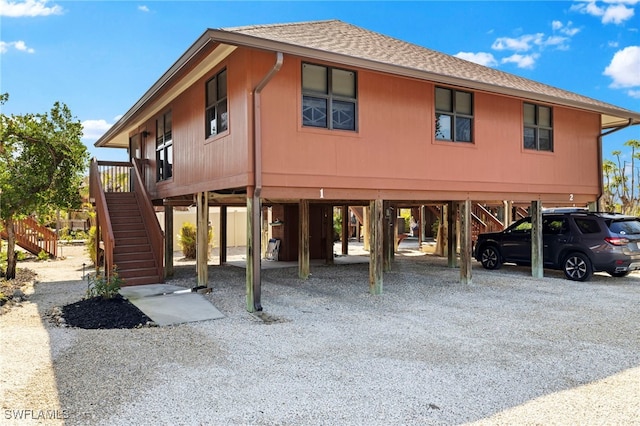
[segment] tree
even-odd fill
[[[616,161],[608,160],[603,160],[603,195],[602,200],[605,211],[619,211],[623,213],[636,215],[640,214],[640,207],[639,203],[640,199],[640,172],[636,164],[636,160],[640,160],[640,141],[634,140],[629,140],[623,145],[632,149],[630,161],[621,159],[622,152],[618,150],[611,152]]]
[[[82,125],[71,113],[68,107],[60,102],[55,102],[49,113],[16,115],[7,116],[0,112],[0,189],[1,193],[0,206],[0,220],[8,236],[7,263],[6,278],[11,279],[15,278],[16,266],[14,221],[28,215],[48,212],[56,208],[73,208],[79,206],[81,201],[79,191],[89,158],[87,149],[81,141],[82,133]],[[9,97],[6,93],[0,95],[0,106],[5,104]]]

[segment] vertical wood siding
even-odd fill
[[[263,91],[261,116],[263,151],[263,183],[265,187],[330,188],[468,191],[538,193],[577,193],[594,195],[598,194],[597,139],[600,130],[598,114],[553,106],[554,153],[523,150],[522,100],[474,91],[474,144],[434,141],[434,83],[396,77],[356,69],[358,82],[358,132],[305,128],[301,123],[301,58],[285,56],[283,67]],[[252,135],[252,89],[271,67],[275,59],[275,54],[239,48],[207,75],[173,101],[170,107],[173,114],[174,179],[149,187],[157,197],[162,197],[250,185],[252,181],[251,169]],[[205,82],[224,67],[228,69],[229,131],[208,140],[204,139]],[[151,131],[146,148],[152,171],[155,166],[155,121],[149,121],[146,128]]]

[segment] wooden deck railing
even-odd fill
[[[133,192],[130,184],[131,180],[131,168],[132,166],[130,162],[96,161],[98,175],[103,192]]]
[[[103,242],[105,275],[108,277],[113,269],[113,254],[115,245],[114,236],[105,196],[103,185],[103,179],[100,171],[100,167],[105,165],[104,162],[99,162],[94,158],[91,163],[90,168],[90,196],[94,203],[97,219],[98,228],[96,234],[96,248],[97,252],[96,267],[96,271],[99,267],[99,244],[100,238]]]
[[[137,159],[135,159],[130,173],[131,177],[132,189],[136,193],[141,204],[141,210],[143,222],[148,234],[156,263],[159,277],[164,276],[164,269],[163,265],[164,257],[164,233],[161,228],[159,223],[149,195],[141,175],[141,165]]]
[[[28,217],[23,219],[14,221],[13,225],[16,240],[16,244],[33,254],[38,255],[42,250],[53,257],[57,257],[57,236],[55,232],[41,225],[31,217]],[[1,230],[2,238],[7,239],[8,236],[5,230]]]

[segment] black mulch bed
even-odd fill
[[[62,307],[62,315],[67,326],[76,327],[86,329],[112,329],[137,328],[147,326],[152,320],[142,312],[135,306],[118,294],[113,299],[105,299],[101,297],[95,297],[79,301]]]

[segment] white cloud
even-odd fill
[[[609,23],[620,24],[625,21],[632,18],[634,15],[634,9],[621,4],[612,5],[607,8],[602,18],[602,23],[606,24]]]
[[[138,5],[138,10],[142,11],[143,12],[150,12],[150,9],[145,5],[140,5],[139,7]]]
[[[484,52],[472,53],[474,52],[460,52],[453,56],[485,66],[490,66],[488,67],[499,65],[493,54]]]
[[[13,49],[31,54],[36,52],[33,48],[29,48],[24,41],[21,40],[13,42],[8,42],[0,41],[0,54],[8,53],[9,49]]]
[[[46,6],[49,0],[34,0],[18,1],[0,0],[0,16],[15,17],[33,17],[38,16],[59,15],[63,13],[62,7],[58,5],[54,5],[50,7]]]
[[[636,99],[640,99],[640,90],[630,90],[626,93],[631,97]]]
[[[563,34],[567,36],[572,37],[576,35],[576,34],[580,32],[580,29],[578,28],[573,27],[573,22],[569,21],[565,24],[559,21],[554,21],[552,25],[552,27],[554,31],[558,31]]]
[[[609,87],[616,88],[640,87],[640,46],[629,46],[615,53],[610,63],[602,73],[614,79]]]
[[[615,41],[610,41],[609,43],[608,41],[608,46],[611,47],[615,48],[619,47],[619,42]]]
[[[586,1],[579,2],[571,6],[570,10],[591,15],[595,17],[601,18],[601,22],[604,24],[612,23],[616,24],[620,24],[632,18],[635,14],[633,7],[639,0],[605,0],[603,6],[599,6],[595,0],[588,0]]]
[[[528,51],[532,49],[534,45],[540,45],[545,34],[542,33],[533,34],[523,35],[517,38],[503,37],[496,39],[492,45],[492,49],[497,50]]]
[[[83,127],[83,140],[95,141],[105,133],[113,124],[109,124],[106,120],[102,119],[96,120],[86,120],[81,123]]]
[[[529,69],[533,68],[535,64],[535,61],[539,58],[539,54],[524,55],[518,54],[514,54],[514,55],[501,59],[501,63],[512,63],[516,64],[518,68],[522,68]]]

